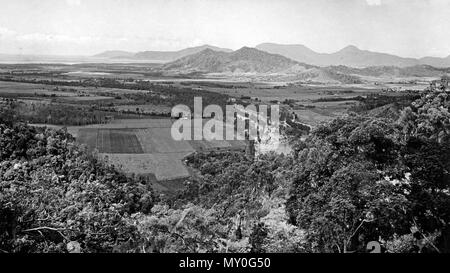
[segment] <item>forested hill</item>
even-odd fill
[[[127,177],[104,164],[75,145],[72,138],[66,132],[32,127],[10,121],[7,109],[2,111],[0,118],[0,250],[5,252],[236,252],[367,252],[367,242],[378,241],[383,252],[450,252],[450,96],[444,92],[424,92],[423,96],[401,111],[400,117],[396,120],[355,114],[350,114],[321,125],[304,141],[296,140],[294,152],[289,156],[269,154],[253,160],[240,153],[232,152],[193,155],[186,160],[196,173],[192,178],[187,180],[185,188],[174,197],[156,197],[145,180]]]

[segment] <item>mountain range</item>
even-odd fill
[[[298,62],[322,67],[343,65],[349,67],[360,68],[376,66],[387,66],[406,67],[420,65],[430,65],[436,67],[450,67],[450,54],[447,58],[427,57],[418,59],[412,58],[405,58],[390,54],[369,51],[360,49],[355,46],[350,45],[334,53],[319,53],[314,51],[303,45],[287,45],[271,43],[264,43],[256,46],[257,49],[270,53],[280,55]],[[170,62],[184,57],[190,55],[198,53],[206,49],[229,53],[233,51],[231,49],[221,48],[209,45],[189,48],[177,51],[147,51],[135,53],[123,51],[109,51],[93,56],[98,58],[119,59],[126,59]]]
[[[143,60],[158,61],[162,61],[169,62],[190,55],[200,52],[203,50],[208,49],[224,52],[230,52],[233,50],[207,45],[202,46],[194,47],[184,49],[177,51],[145,51],[136,53],[124,51],[108,51],[92,56],[96,58],[119,59]]]
[[[450,73],[450,68],[438,68],[427,65],[417,65],[405,67],[389,66],[374,66],[362,68],[349,67],[344,65],[323,67],[316,65],[312,65],[296,61],[279,54],[274,54],[254,48],[244,47],[238,50],[230,52],[216,51],[208,48],[194,54],[189,55],[168,63],[161,65],[158,69],[169,74],[212,73],[226,74],[239,77],[244,76],[256,76],[267,80],[284,81],[304,81],[326,83],[343,83],[347,84],[362,83],[371,77],[390,79],[394,78],[423,77],[438,77],[444,74]]]
[[[329,53],[318,53],[303,45],[286,45],[270,43],[265,43],[256,46],[256,48],[270,53],[279,54],[297,61],[319,66],[332,66],[341,65],[358,68],[376,66],[391,66],[404,67],[420,65],[429,65],[437,67],[450,67],[450,55],[445,58],[427,57],[419,59],[411,58],[405,58],[390,54],[362,50],[354,46],[348,46],[337,52],[328,54]]]

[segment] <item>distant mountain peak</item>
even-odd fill
[[[132,53],[123,51],[110,51],[99,54],[94,57],[113,58],[124,57],[133,59],[138,60],[142,60],[163,61],[168,62],[173,61],[180,58],[200,52],[203,50],[207,49],[220,52],[232,52],[232,49],[220,48],[206,44],[199,46],[186,48],[181,50],[175,51],[144,51],[136,53]]]
[[[208,44],[205,44],[198,47],[211,48],[219,48],[219,47]]]
[[[181,51],[198,50],[211,49],[217,51],[225,51],[230,52],[233,50],[222,48],[221,48],[207,44],[204,44],[204,45],[189,47],[185,49],[179,50]]]
[[[132,57],[135,53],[119,50],[109,50],[95,55],[92,57],[105,58],[115,58],[124,57],[122,58]]]
[[[210,48],[207,48],[203,49],[203,50],[199,52],[199,54],[206,53],[210,53],[219,52],[217,51],[216,51]]]
[[[303,44],[285,44],[269,43],[262,43],[256,46],[256,48],[258,48],[268,46],[273,46],[290,47],[302,47],[306,48],[308,47]]]
[[[292,44],[292,45],[266,43],[257,46],[258,49],[274,54],[278,54],[299,62],[323,67],[341,65],[358,68],[376,66],[388,66],[405,67],[414,66],[420,64],[427,64],[438,67],[450,67],[450,58],[433,58],[429,57],[420,59],[408,58],[397,56],[392,54],[369,51],[360,49],[354,45],[350,45],[334,53],[319,53],[301,45]]]
[[[299,63],[322,67],[340,65],[351,67],[389,66],[406,67],[422,64],[426,64],[436,67],[450,67],[450,55],[444,58],[434,57],[426,57],[419,59],[401,57],[390,54],[363,50],[354,45],[350,45],[334,53],[319,53],[312,50],[302,44],[287,44],[263,43],[253,48],[245,46],[235,51],[225,48],[221,48],[207,44],[199,46],[186,48],[178,51],[147,51],[135,53],[117,50],[107,51],[93,56],[98,58],[121,59],[143,60],[154,61],[171,62],[187,56],[195,54],[207,49],[206,53],[212,56],[211,52],[233,53],[234,58],[246,58],[251,56],[255,59],[263,57],[262,52],[279,55]]]
[[[353,45],[348,45],[350,46],[347,46],[340,50],[339,52],[349,52],[362,51],[359,48]]]
[[[245,46],[241,48],[233,52],[236,52],[234,53],[241,52],[255,52],[260,51],[255,48],[253,48]]]

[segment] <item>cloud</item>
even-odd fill
[[[366,0],[367,4],[370,6],[380,6],[381,4],[381,0]]]
[[[70,6],[77,6],[81,5],[81,0],[66,0],[66,3]]]
[[[173,38],[160,36],[152,37],[145,36],[143,37],[131,35],[100,35],[94,36],[90,35],[76,36],[63,34],[43,33],[38,32],[21,34],[0,26],[0,53],[15,54],[19,51],[24,54],[45,55],[91,55],[105,50],[122,49],[126,49],[132,51],[141,51],[155,49],[175,50],[189,46],[196,46],[204,43],[200,40],[196,40]]]
[[[38,44],[62,44],[66,43],[71,44],[88,44],[99,41],[102,39],[99,37],[85,36],[75,37],[64,35],[59,35],[39,33],[33,33],[31,34],[26,34],[17,36],[16,39],[17,41]]]
[[[16,32],[4,27],[1,27],[0,25],[0,37],[8,37],[16,35]]]

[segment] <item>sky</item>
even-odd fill
[[[9,54],[84,55],[92,55],[107,50],[124,50],[134,52],[148,50],[178,50],[183,48],[208,44],[233,49],[238,49],[244,46],[252,47],[265,42],[288,44],[302,44],[318,52],[329,53],[337,51],[348,45],[355,45],[361,49],[389,53],[407,57],[422,57],[426,56],[445,57],[450,55],[450,1],[446,0],[183,0],[0,0],[0,53]]]

